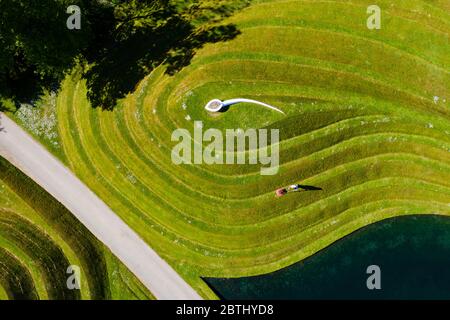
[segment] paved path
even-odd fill
[[[67,168],[21,128],[4,114],[0,112],[0,155],[6,159],[32,179],[61,203],[123,262],[152,293],[158,299],[174,300],[179,299],[195,300],[202,298],[182,278],[123,221]]]

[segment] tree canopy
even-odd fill
[[[0,41],[1,45],[0,64],[0,93],[2,97],[12,98],[17,101],[24,101],[36,98],[40,94],[42,89],[54,86],[61,81],[65,71],[73,66],[74,58],[81,53],[82,49],[86,47],[89,40],[87,34],[91,31],[87,22],[84,33],[68,31],[65,23],[67,18],[66,11],[68,5],[67,1],[42,0],[38,1],[14,0],[1,0],[0,5]],[[77,1],[81,5],[82,1]]]
[[[44,90],[56,90],[67,73],[77,64],[84,65],[82,76],[86,79],[88,90],[88,97],[93,107],[113,109],[118,99],[133,91],[136,85],[143,77],[160,64],[167,64],[167,73],[172,74],[189,64],[197,49],[210,42],[226,41],[235,37],[239,34],[237,27],[231,24],[220,24],[223,18],[231,15],[234,11],[247,5],[248,0],[48,0],[33,1],[24,0],[0,0],[0,98],[12,100],[16,103],[30,102],[39,97]],[[70,30],[65,26],[69,15],[65,12],[70,5],[77,5],[81,8],[82,30]]]

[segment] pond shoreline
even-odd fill
[[[303,299],[307,300],[322,299],[450,299],[450,273],[446,272],[450,266],[450,218],[445,216],[431,215],[411,215],[386,219],[360,229],[330,245],[311,256],[290,266],[268,274],[258,276],[238,278],[204,278],[214,292],[223,299]],[[369,290],[366,283],[371,274],[366,272],[370,265],[379,265],[381,272],[381,290]]]

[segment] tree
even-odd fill
[[[231,40],[240,33],[236,26],[231,24],[223,25],[219,23],[224,17],[228,16],[235,10],[248,4],[248,0],[217,0],[213,1],[201,0],[130,0],[128,1],[117,1],[114,8],[115,26],[109,37],[104,38],[102,50],[95,50],[94,54],[87,56],[89,68],[84,75],[88,88],[88,97],[94,107],[99,107],[110,110],[114,107],[118,99],[133,91],[138,81],[160,64],[167,64],[167,74],[174,74],[190,63],[197,49],[202,47],[206,43]]]
[[[221,19],[247,4],[246,0],[72,0],[0,0],[0,98],[7,98],[19,103],[36,99],[44,89],[57,89],[65,75],[77,63],[84,65],[83,76],[87,82],[89,99],[93,107],[99,107],[110,110],[116,105],[116,101],[132,91],[140,80],[157,66],[163,64],[167,64],[167,73],[173,74],[189,64],[197,49],[209,42],[226,41],[240,34],[235,25],[220,25]],[[67,15],[66,10],[69,5],[78,5],[82,11],[82,30],[69,30],[66,26]]]

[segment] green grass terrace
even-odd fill
[[[66,79],[53,104],[45,103],[40,116],[55,115],[52,137],[31,131],[153,248],[165,259],[205,298],[216,298],[200,277],[237,277],[262,274],[281,269],[311,255],[363,226],[391,217],[410,214],[431,214],[450,215],[450,3],[444,0],[424,1],[417,0],[377,1],[382,11],[382,30],[368,30],[366,25],[368,1],[285,1],[257,1],[226,21],[236,23],[242,34],[232,41],[207,45],[198,52],[190,65],[174,76],[165,75],[163,65],[143,79],[134,92],[121,101],[113,112],[92,109],[86,98],[86,86],[76,71]],[[194,129],[194,121],[202,121],[205,128],[274,128],[280,130],[280,170],[276,176],[259,175],[260,165],[174,165],[171,160],[171,133],[178,128]],[[25,241],[49,243],[47,253],[52,259],[76,261],[89,265],[90,258],[62,242],[57,238],[73,229],[54,221],[62,233],[55,232],[53,240],[36,232],[34,238],[11,244],[22,254]],[[228,112],[212,115],[203,108],[213,98],[228,99],[237,97],[257,99],[282,109],[287,116],[250,105],[232,107]],[[46,292],[44,280],[34,281],[38,269],[24,266],[32,256],[13,255],[2,250],[0,255],[16,269],[27,268],[23,282],[35,287],[27,293]],[[294,183],[321,187],[322,191],[300,192],[276,199],[273,190]],[[28,234],[32,228],[41,228],[49,223],[40,218],[31,223],[28,216],[16,220]],[[81,297],[96,297],[97,284],[108,273],[103,269],[101,278],[91,277],[92,286]],[[21,206],[12,211],[5,209],[0,217],[3,228]],[[104,259],[121,270],[117,262],[96,243]],[[16,117],[18,123],[29,129],[26,117]],[[73,234],[70,241],[84,242]]]

